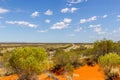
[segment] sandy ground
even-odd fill
[[[74,71],[73,76],[73,80],[105,80],[105,76],[103,72],[104,71],[101,71],[98,65],[93,66],[95,67],[87,66],[88,65],[81,67],[75,70]],[[12,76],[8,76],[0,78],[0,80],[17,80],[18,78],[18,76],[16,75],[10,75]],[[47,75],[46,74],[42,74],[40,75],[39,76],[40,80],[54,80],[52,79],[47,78]],[[62,75],[56,77],[60,79],[58,80],[67,80],[63,77],[65,76],[60,76]]]
[[[103,72],[104,71],[101,71],[98,65],[93,66],[95,67],[87,66],[86,64],[86,66],[79,68],[74,71],[74,74],[76,74],[76,77],[74,77],[74,80],[105,80],[105,76]]]

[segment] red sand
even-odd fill
[[[10,76],[5,76],[7,77],[0,78],[0,80],[17,80],[18,78],[18,76],[16,75],[12,75]]]
[[[73,80],[106,80],[104,78],[105,76],[103,72],[101,71],[100,70],[98,65],[93,66],[95,67],[87,66],[88,65],[81,67],[75,70],[73,76]],[[17,80],[18,78],[18,76],[16,75],[10,75],[12,76],[8,76],[0,78],[0,80]],[[39,76],[40,80],[51,80],[53,79],[48,79],[46,74],[43,74]],[[67,80],[62,76],[56,76],[60,79],[58,80]]]
[[[81,67],[75,70],[74,73],[74,77],[75,75],[74,80],[105,80],[105,76],[102,70],[101,72],[98,65],[93,66],[95,67],[87,66],[88,65]]]

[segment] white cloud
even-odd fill
[[[0,14],[6,13],[10,12],[10,10],[2,8],[0,8]]]
[[[89,25],[89,28],[94,28],[101,27],[101,25],[99,24],[95,25]]]
[[[71,23],[72,19],[68,18],[64,18],[63,22],[66,23]]]
[[[36,17],[40,15],[40,12],[36,11],[31,14],[32,17]]]
[[[61,12],[64,13],[73,13],[79,9],[80,8],[71,7],[73,8],[65,8],[61,9]]]
[[[72,20],[73,19],[65,18],[64,19],[64,20],[60,22],[58,22],[54,24],[53,25],[51,28],[52,29],[63,29],[68,27]]]
[[[102,16],[102,18],[107,18],[108,16],[109,15],[106,15]]]
[[[104,30],[103,32],[101,26],[102,25],[98,24],[96,25],[89,25],[89,28],[93,28],[94,32],[96,32],[98,34],[105,34]]]
[[[36,28],[37,26],[37,25],[29,23],[30,22],[22,21],[6,21],[7,24],[16,24],[22,26],[24,26],[32,28]]]
[[[39,32],[44,33],[49,31],[47,30],[39,30],[36,32]]]
[[[58,22],[54,24],[53,25],[51,28],[52,29],[62,29],[67,28],[69,24],[67,24],[63,22]]]
[[[69,8],[65,8],[60,11],[63,13],[69,12]]]
[[[120,15],[117,15],[117,21],[120,21]]]
[[[76,32],[80,32],[82,29],[82,27],[80,27],[74,30]]]
[[[45,15],[53,15],[53,11],[52,11],[48,9],[45,13]]]
[[[94,16],[88,19],[89,23],[91,21],[93,21],[97,19],[97,16]]]
[[[87,0],[68,0],[68,3],[73,4],[77,4],[83,2],[87,2]]]
[[[48,19],[45,20],[46,23],[50,23],[52,21]]]
[[[78,8],[72,7],[70,11],[72,12],[70,13],[76,12],[74,11],[78,10]]]
[[[88,22],[87,19],[81,19],[80,22],[81,24],[84,23]]]
[[[93,17],[86,19],[81,19],[80,22],[82,24],[88,22],[94,21],[97,20],[97,16],[93,16]]]

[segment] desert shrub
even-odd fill
[[[73,51],[65,52],[61,50],[62,51],[56,52],[56,54],[54,56],[54,60],[56,64],[57,65],[64,66],[68,63],[74,65],[75,67],[74,63],[75,64],[79,63],[79,55]]]
[[[72,66],[73,66],[73,68],[77,67],[78,66],[80,62],[79,59],[79,55],[72,51],[66,52],[65,52],[62,50],[58,50],[55,55],[54,54],[53,60],[55,64],[55,66],[54,70],[56,71],[62,68],[64,68],[65,71],[67,68],[65,68],[68,64]]]
[[[97,41],[94,43],[93,52],[96,56],[105,55],[106,53],[113,52],[114,42],[111,40],[100,40],[102,41]]]
[[[4,63],[8,62],[9,61],[10,53],[11,52],[6,52],[5,54],[4,52],[2,58]]]
[[[74,70],[74,66],[68,63],[67,65],[66,63],[65,69],[71,76]]]
[[[65,71],[67,72],[66,80],[73,80],[73,78],[74,66],[68,63],[65,67]]]
[[[116,44],[115,42],[114,51],[115,52],[120,55],[120,42],[119,40]]]
[[[105,73],[108,76],[108,78],[114,77],[115,75],[118,75],[119,72],[119,67],[120,67],[120,56],[117,54],[116,53],[109,53],[109,54],[105,54],[104,56],[100,56],[98,60],[99,65],[103,68],[103,70],[105,71]],[[118,71],[111,71],[117,68],[118,68]],[[113,76],[114,75],[114,76]]]
[[[9,60],[10,54],[10,52],[4,52],[6,53],[1,53],[4,55],[0,56],[0,68],[3,68],[4,69],[3,73],[4,72],[3,76],[10,75],[14,73],[14,72],[10,67],[9,69],[7,65]]]
[[[48,70],[48,62],[46,50],[44,48],[30,47],[26,47],[22,48],[18,48],[13,51],[12,51],[11,55],[9,59],[9,66],[11,66],[13,70],[17,72],[19,75],[20,73],[20,77],[19,80],[25,80],[23,79],[28,80],[37,80],[37,74],[39,74],[46,70]]]

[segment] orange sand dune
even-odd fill
[[[93,66],[95,67],[87,66],[88,65],[81,67],[75,70],[74,73],[74,80],[105,80],[105,76],[102,70],[101,72],[100,69],[98,65]]]
[[[101,71],[100,70],[98,65],[93,66],[95,67],[87,66],[88,65],[81,67],[75,70],[73,76],[73,80],[106,80],[104,79],[105,77],[105,76],[103,72]],[[17,80],[18,78],[18,76],[16,75],[10,75],[12,76],[8,76],[0,78],[0,80]],[[54,80],[52,79],[47,78],[47,75],[45,74],[41,74],[43,75],[39,75],[39,79],[42,80]],[[60,79],[58,80],[67,80],[62,76],[58,76],[56,77]]]

